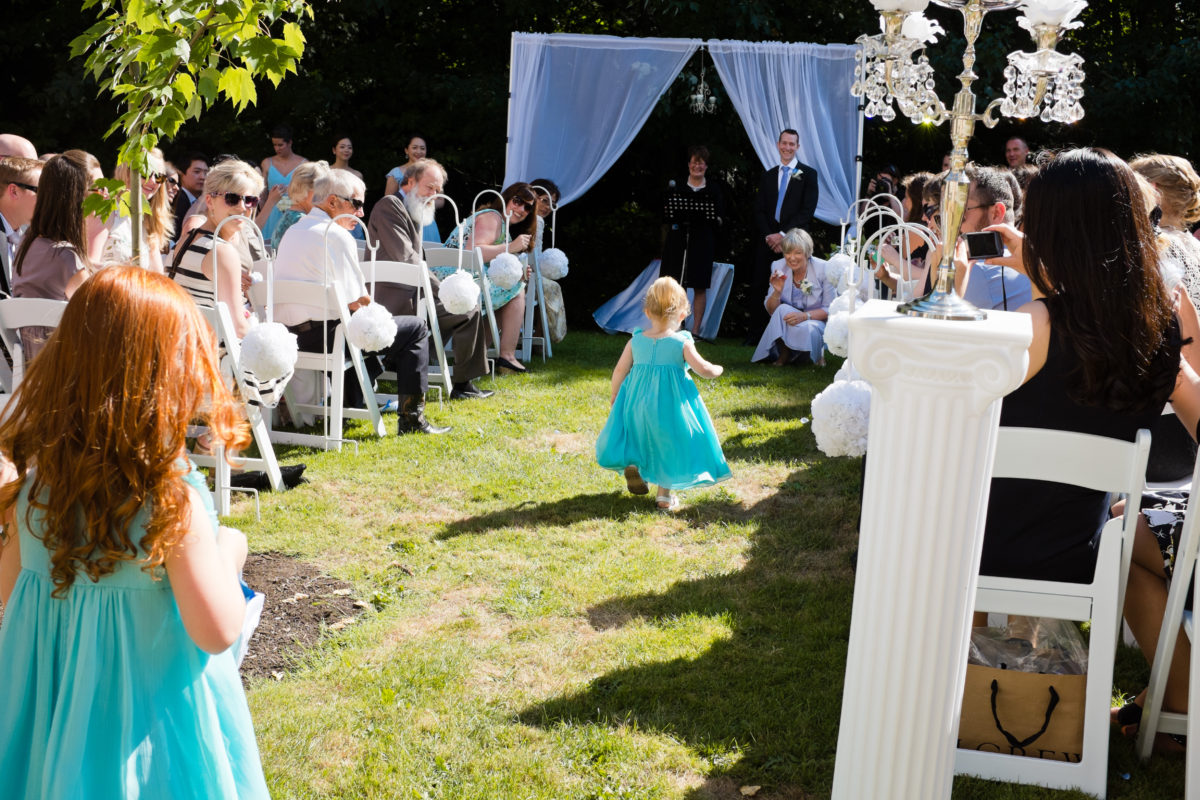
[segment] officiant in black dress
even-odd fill
[[[720,226],[725,217],[725,196],[718,182],[706,180],[709,152],[703,145],[688,147],[688,172],[685,182],[674,184],[668,191],[667,230],[659,275],[675,277],[685,287],[693,290],[693,335],[699,335],[706,306],[706,294],[711,282]],[[681,197],[703,201],[696,206],[711,206],[715,213],[697,210],[681,214],[671,214],[671,197]]]

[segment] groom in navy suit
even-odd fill
[[[755,268],[752,276],[750,302],[758,311],[752,318],[750,334],[747,338],[747,344],[756,345],[768,320],[762,300],[767,294],[771,262],[782,258],[781,243],[784,234],[793,228],[809,229],[818,203],[818,174],[815,168],[798,162],[795,155],[799,142],[798,132],[792,129],[785,129],[780,133],[777,144],[781,165],[767,170],[761,178],[754,208],[755,223],[759,238],[756,250]]]

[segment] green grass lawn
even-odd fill
[[[625,338],[574,332],[530,375],[499,378],[493,399],[429,405],[430,417],[455,429],[447,435],[368,438],[362,426],[352,428],[360,454],[280,450],[283,462],[305,461],[312,482],[286,494],[263,496],[261,523],[248,502],[239,500],[230,523],[246,530],[253,550],[291,553],[351,582],[373,608],[356,624],[330,635],[282,678],[252,681],[249,696],[269,785],[277,798],[477,798],[481,800],[624,800],[741,798],[740,787],[761,786],[756,798],[824,798],[830,796],[854,578],[850,556],[856,541],[860,462],[825,458],[804,422],[812,397],[832,379],[834,367],[777,369],[747,364],[749,349],[728,343],[700,344],[701,352],[728,369],[716,382],[699,381],[735,476],[717,487],[684,493],[682,513],[669,517],[654,510],[652,497],[630,496],[620,475],[597,467],[592,448],[608,411],[609,377]],[[1182,797],[1183,761],[1155,759],[1147,769],[1137,764],[1130,744],[1115,737],[1110,762],[1110,798]],[[955,798],[1077,798],[1082,794],[957,779]],[[1117,677],[1124,691],[1138,690],[1147,677],[1138,653],[1121,656]]]

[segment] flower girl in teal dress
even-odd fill
[[[685,290],[671,277],[661,277],[650,287],[643,307],[652,324],[648,331],[635,330],[615,369],[612,378],[612,409],[595,447],[600,466],[624,473],[629,490],[636,494],[648,493],[647,483],[657,486],[657,507],[672,512],[680,505],[675,491],[707,485],[727,479],[731,475],[708,413],[687,368],[704,378],[719,378],[724,368],[705,360],[697,351],[690,333],[679,330],[690,309]]]
[[[0,428],[0,450],[7,456],[0,477],[0,601],[5,605],[0,634],[0,797],[9,800],[125,800],[139,797],[178,800],[266,800],[268,795],[248,707],[230,646],[241,632],[246,605],[237,576],[246,554],[246,538],[232,529],[218,529],[207,489],[183,450],[189,422],[202,417],[215,440],[233,451],[249,443],[247,423],[221,376],[214,335],[185,291],[165,276],[135,267],[113,266],[84,281],[65,309],[59,326],[29,366]]]

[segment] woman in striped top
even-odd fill
[[[170,276],[183,287],[199,305],[212,306],[215,288],[218,297],[229,308],[236,334],[241,339],[249,328],[242,287],[243,268],[237,246],[231,243],[241,231],[244,221],[235,219],[221,226],[228,217],[252,215],[263,187],[262,177],[252,166],[236,158],[216,164],[209,172],[204,187],[207,203],[206,220],[203,226],[181,242]],[[220,225],[219,241],[214,249],[214,233]]]

